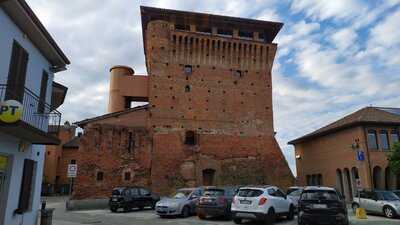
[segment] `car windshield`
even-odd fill
[[[262,190],[254,189],[240,189],[238,193],[238,196],[241,197],[256,197],[260,196],[263,192]]]
[[[306,191],[302,191],[304,192],[301,194],[301,200],[337,200],[339,199],[338,196],[335,191],[323,190],[310,190]]]
[[[178,190],[176,194],[173,195],[173,198],[178,199],[187,198],[192,192],[192,190]]]
[[[112,191],[112,195],[121,195],[121,189],[115,189]]]
[[[290,196],[300,196],[302,192],[302,190],[296,190],[298,191],[294,191],[287,195]]]
[[[400,198],[392,192],[386,191],[388,192],[378,192],[378,194],[380,197],[380,199],[385,200],[391,201],[400,200]]]
[[[204,196],[214,197],[223,196],[225,192],[224,190],[220,189],[208,189],[204,192]]]

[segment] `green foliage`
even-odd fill
[[[389,166],[391,170],[394,174],[400,174],[400,142],[398,142],[393,145],[391,153],[390,152],[388,156]]]

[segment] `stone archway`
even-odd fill
[[[350,172],[348,168],[346,168],[343,170],[344,186],[345,196],[347,201],[352,201],[353,199],[353,191],[351,179]]]
[[[204,169],[202,172],[203,187],[204,186],[213,186],[215,183],[215,172],[217,172],[213,169]]]
[[[336,172],[336,187],[341,193],[343,195],[345,194],[344,191],[343,178],[342,173],[340,169],[337,169]]]

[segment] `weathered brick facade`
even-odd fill
[[[111,114],[79,122],[79,125],[85,128],[85,133],[80,150],[82,155],[79,176],[77,180],[76,198],[101,197],[108,195],[112,187],[126,184],[120,181],[123,168],[130,167],[135,174],[130,184],[140,184],[150,186],[156,193],[167,194],[179,187],[204,185],[253,184],[273,184],[283,187],[293,184],[293,176],[274,136],[272,98],[271,70],[277,46],[272,41],[282,24],[276,23],[158,9],[142,7],[142,18],[146,63],[149,75],[145,77],[133,75],[133,71],[122,67],[112,68],[109,109]],[[141,124],[145,129],[135,138],[143,138],[143,147],[132,155],[127,156],[127,161],[122,160],[126,151],[126,145],[117,142],[127,136],[120,129],[135,129],[136,124],[130,126],[129,114],[146,114]],[[128,103],[137,100],[148,102],[148,106],[136,109],[127,109]],[[104,181],[96,182],[94,177],[97,169],[104,171]],[[218,29],[231,29],[232,35],[218,35]],[[210,33],[199,32],[201,25],[210,27]],[[240,36],[244,30],[252,35],[252,38]],[[126,123],[127,128],[122,128],[114,122]],[[101,141],[100,147],[95,147],[96,140]],[[183,31],[177,27],[187,27]],[[143,84],[147,84],[147,89],[143,89]]]

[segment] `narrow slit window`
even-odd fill
[[[191,89],[190,85],[186,85],[185,88],[185,92],[190,92],[191,90]]]
[[[103,181],[104,177],[104,173],[100,171],[98,171],[96,175],[96,180],[99,181]]]

